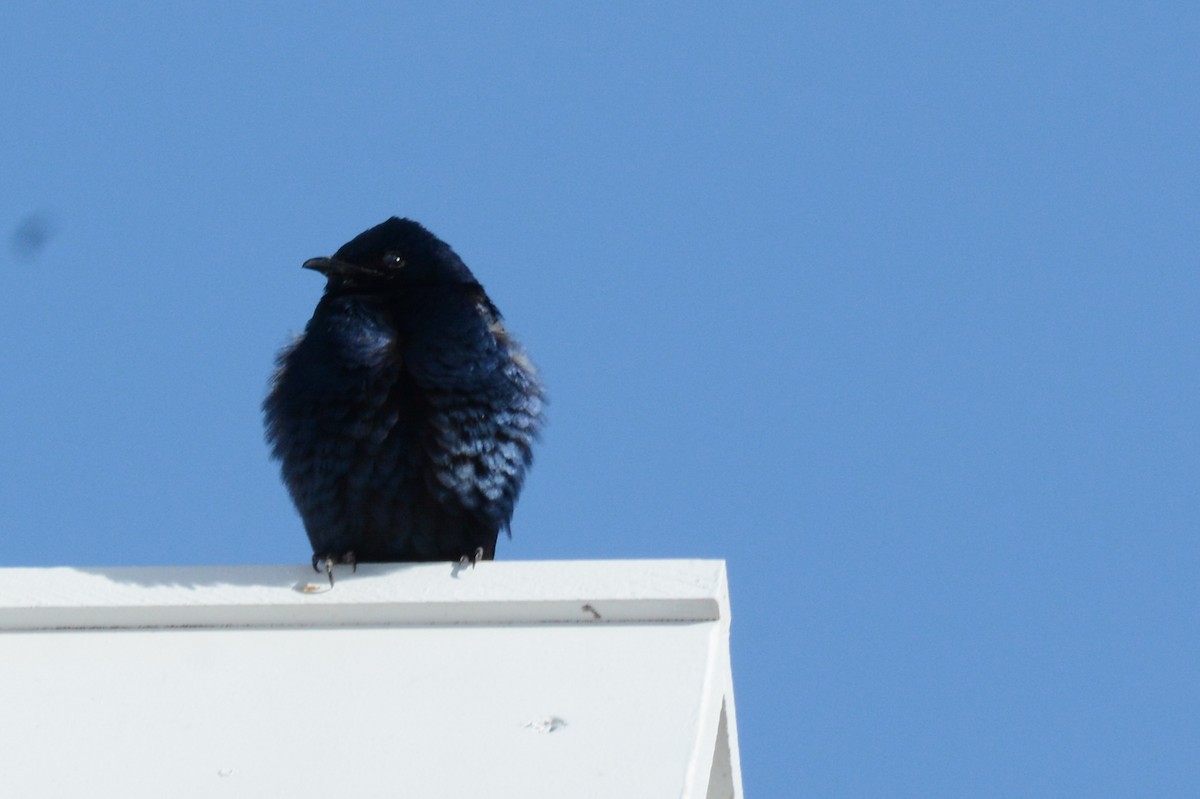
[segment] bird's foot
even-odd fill
[[[339,555],[315,553],[312,559],[312,565],[315,571],[319,573],[322,571],[322,567],[328,578],[331,589],[334,585],[333,568],[337,563],[347,564],[352,566],[352,571],[357,572],[357,562],[355,554],[352,550]]]
[[[458,572],[470,566],[473,569],[480,561],[484,559],[484,548],[478,547],[472,556],[462,555],[454,566],[453,575],[457,577]]]
[[[484,557],[484,549],[481,547],[477,547],[472,558],[464,554],[459,558],[459,565],[462,569],[469,565],[473,569]]]

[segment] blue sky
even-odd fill
[[[481,279],[541,369],[551,394],[550,423],[501,559],[725,557],[732,577],[734,663],[745,783],[749,796],[1194,796],[1200,793],[1200,502],[1200,233],[1200,13],[1193,4],[855,3],[655,6],[623,2],[585,5],[197,4],[121,3],[87,16],[68,4],[7,3],[0,10],[0,162],[3,166],[0,341],[0,500],[5,566],[305,562],[309,545],[263,445],[259,409],[275,351],[304,326],[322,282],[298,266],[393,214],[416,218],[453,245]],[[15,233],[31,218],[51,235],[43,247],[19,249]]]

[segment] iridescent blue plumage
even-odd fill
[[[493,556],[499,531],[508,528],[543,419],[544,393],[536,371],[480,285],[452,249],[414,221],[392,218],[349,241],[331,258],[305,262],[328,277],[325,292],[303,334],[282,351],[264,408],[267,440],[303,520],[317,561],[428,561]]]

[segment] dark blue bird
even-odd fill
[[[414,221],[394,217],[356,236],[329,258],[315,258],[302,264],[327,276],[325,292],[303,334],[281,351],[264,409],[266,437],[312,542],[314,569],[323,562],[331,582],[335,562],[471,560],[492,559],[500,529],[508,529],[543,419],[544,391],[533,365],[503,324],[502,317],[470,270],[450,247]]]

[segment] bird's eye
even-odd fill
[[[405,262],[402,256],[396,253],[386,253],[383,260],[385,265],[390,267],[399,268],[404,266]]]

